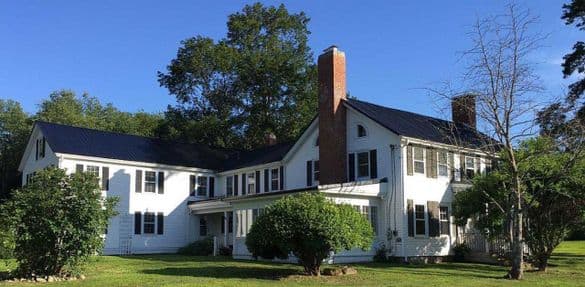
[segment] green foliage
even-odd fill
[[[169,108],[166,114],[165,136],[221,147],[242,147],[251,148],[263,145],[266,132],[273,132],[280,141],[293,140],[314,116],[317,106],[317,76],[312,54],[307,44],[309,19],[304,13],[290,14],[283,5],[266,7],[258,3],[246,6],[240,12],[229,15],[227,24],[228,30],[226,38],[217,41],[200,36],[184,40],[176,55],[167,68],[166,73],[159,72],[159,83],[177,98],[177,105]]]
[[[366,249],[370,247],[374,235],[370,224],[365,218],[349,205],[338,205],[327,199],[320,193],[304,193],[297,195],[284,197],[265,209],[253,224],[249,233],[246,238],[246,244],[250,252],[256,257],[261,257],[269,259],[277,258],[286,259],[292,253],[299,259],[299,263],[305,268],[305,272],[312,275],[319,275],[321,262],[333,252],[355,248]]]
[[[17,170],[19,163],[27,142],[31,127],[31,122],[19,103],[15,101],[0,99],[0,203],[8,197],[8,192],[20,184]]]
[[[467,256],[471,253],[471,249],[464,243],[460,243],[462,244],[458,244],[453,247],[454,256],[453,260],[457,262],[461,262],[465,261],[466,256]]]
[[[149,114],[144,112],[130,113],[121,111],[116,108],[110,103],[102,105],[98,99],[85,93],[79,98],[74,92],[67,90],[62,90],[51,93],[48,99],[43,101],[33,119],[101,130],[131,134],[143,136],[155,136],[163,120],[162,116],[157,114]]]
[[[93,175],[85,173],[66,175],[64,170],[53,168],[48,168],[37,173],[31,183],[16,191],[11,199],[2,206],[4,215],[9,215],[8,221],[15,232],[15,245],[14,254],[19,264],[19,272],[21,276],[42,275],[57,275],[61,276],[75,273],[90,256],[100,252],[103,246],[102,234],[110,217],[115,215],[114,208],[117,202],[117,198],[109,198],[103,199],[99,187],[97,178]]]
[[[524,223],[524,234],[525,240],[532,253],[534,260],[541,270],[546,269],[548,259],[554,250],[573,228],[579,227],[583,220],[585,213],[585,159],[581,153],[561,150],[553,139],[542,137],[523,142],[515,152],[518,160],[518,168],[523,190],[523,209],[526,219]],[[505,165],[500,165],[493,173],[476,177],[473,182],[473,186],[465,192],[457,193],[454,200],[454,215],[458,224],[463,225],[468,217],[476,220],[475,226],[491,236],[506,235],[509,221],[505,211],[511,209],[513,203],[508,197],[506,191],[511,184],[511,177]]]
[[[563,76],[568,77],[575,73],[581,76],[579,80],[569,86],[569,92],[567,99],[570,104],[574,104],[583,94],[585,91],[585,78],[583,77],[585,72],[585,42],[579,41],[574,44],[572,52],[564,56],[564,61],[562,65],[563,69]],[[566,25],[575,25],[579,30],[584,31],[585,29],[585,3],[580,0],[572,0],[571,3],[563,5],[563,12],[562,19],[566,20]],[[581,109],[581,111],[585,112],[585,104]]]
[[[206,237],[206,238],[195,241],[191,243],[186,246],[179,249],[178,253],[183,255],[198,256],[207,256],[212,255],[213,251],[213,237]]]

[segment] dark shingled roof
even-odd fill
[[[146,137],[103,131],[45,122],[37,121],[36,124],[41,130],[51,148],[54,152],[97,157],[142,162],[153,163],[218,170],[228,170],[278,161],[282,159],[294,143],[284,143],[248,151],[228,151],[224,149],[215,149],[204,145],[178,142]]]
[[[353,108],[384,127],[399,135],[409,137],[452,145],[456,145],[471,148],[478,148],[485,147],[487,143],[495,144],[494,140],[473,128],[463,124],[456,124],[452,122],[414,113],[390,108],[354,99],[347,99],[346,103]]]
[[[231,170],[251,166],[273,162],[281,160],[292,147],[294,144],[294,142],[289,142],[287,143],[281,143],[271,146],[264,147],[249,151],[244,151],[236,152],[230,155],[230,160],[225,163],[222,170]]]

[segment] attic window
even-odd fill
[[[367,136],[367,132],[364,126],[359,124],[357,126],[357,132],[358,138],[365,137]]]

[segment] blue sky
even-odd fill
[[[72,89],[78,93],[87,92],[104,102],[111,102],[122,110],[158,112],[165,110],[167,105],[174,103],[174,98],[158,85],[156,73],[163,70],[175,55],[181,40],[197,35],[203,35],[218,39],[225,36],[227,15],[241,9],[248,1],[219,0],[205,1],[40,1],[0,1],[0,98],[14,99],[22,103],[26,111],[34,112],[38,104],[52,91],[60,89]],[[309,42],[315,57],[327,46],[335,44],[347,53],[348,90],[354,97],[384,105],[441,117],[434,99],[423,89],[439,87],[443,81],[457,82],[464,65],[458,60],[461,52],[471,45],[466,33],[477,17],[504,12],[505,1],[381,1],[336,1],[284,1],[291,12],[305,11],[311,19],[309,26],[311,33]],[[560,64],[563,55],[567,53],[580,35],[577,29],[567,26],[560,20],[562,4],[569,0],[516,1],[540,17],[540,24],[534,30],[549,34],[538,52],[531,56],[537,64],[537,70],[546,89],[542,97],[551,98],[560,95],[570,81],[562,79]],[[278,5],[282,1],[265,1],[266,4]]]

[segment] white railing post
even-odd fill
[[[217,256],[217,250],[218,252],[217,243],[217,236],[214,236],[213,239],[213,256]]]

